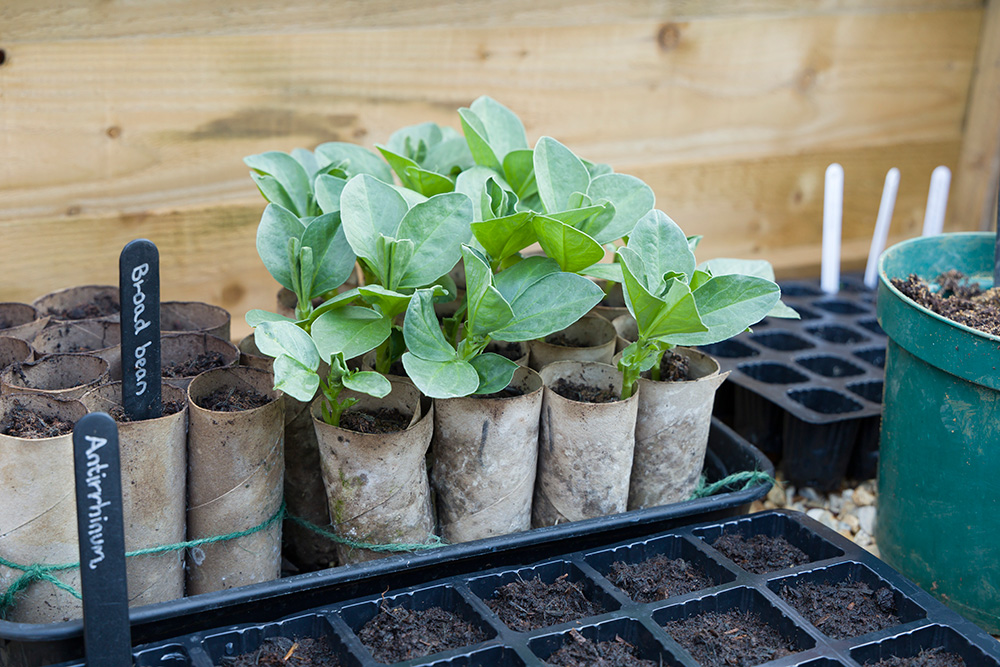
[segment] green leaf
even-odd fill
[[[302,166],[307,175],[315,175],[319,168],[314,155],[311,151],[301,148],[295,148],[290,153],[293,158]]]
[[[640,219],[651,211],[655,203],[655,196],[651,188],[641,180],[629,175],[612,173],[599,176],[593,179],[587,192],[588,196],[595,202],[606,200],[614,205],[614,217],[599,231],[585,230],[600,243],[608,243],[628,235]]]
[[[533,157],[534,172],[537,182],[538,191],[546,212],[551,213],[565,210],[573,193],[587,193],[590,183],[590,176],[582,161],[566,147],[551,137],[541,137],[535,147]]]
[[[313,298],[342,285],[353,270],[356,258],[347,242],[342,227],[339,213],[332,213],[315,217],[310,221],[301,237],[302,246],[312,248],[314,269],[313,283],[309,298]]]
[[[425,122],[404,127],[397,130],[391,135],[387,144],[388,149],[400,155],[409,158],[414,157],[406,151],[408,145],[412,151],[421,140],[428,146],[441,141],[443,136],[441,126],[433,122]]]
[[[676,278],[669,281],[667,290],[662,299],[664,305],[656,314],[646,330],[639,329],[640,338],[657,339],[677,346],[678,335],[707,331],[707,327],[702,319],[694,297],[686,283]]]
[[[641,258],[644,271],[643,276],[637,276],[652,293],[661,294],[665,287],[663,276],[671,271],[681,274],[690,279],[696,267],[696,260],[688,244],[687,238],[677,224],[661,211],[655,209],[641,218],[629,235],[627,247]]]
[[[468,332],[477,335],[485,335],[508,324],[514,316],[510,306],[499,292],[491,283],[492,274],[488,263],[468,246],[463,246],[463,260],[466,273],[467,289],[466,295]]]
[[[313,322],[311,328],[312,337],[321,357],[326,361],[339,352],[347,359],[362,355],[378,346],[390,335],[392,321],[369,308],[357,306],[345,306],[324,313]]]
[[[801,319],[800,314],[792,308],[779,300],[774,306],[772,310],[767,313],[767,317],[770,317],[786,319]]]
[[[714,276],[731,275],[736,274],[741,275],[754,276],[774,282],[776,277],[772,266],[767,260],[758,260],[731,258],[716,258],[702,263],[698,268],[707,272]]]
[[[626,248],[619,248],[619,254],[623,277],[623,293],[628,309],[637,323],[637,327],[640,337],[644,340],[679,332],[703,331],[707,328],[702,324],[692,295],[688,286],[678,279],[672,280],[662,299],[652,294],[636,276],[635,263],[642,263],[638,255]]]
[[[246,323],[253,329],[263,322],[271,322],[282,321],[294,323],[294,320],[282,315],[259,309],[252,309],[246,313],[245,318]]]
[[[472,223],[471,230],[478,241],[495,262],[500,262],[536,242],[537,238],[534,227],[531,222],[535,214],[528,212],[521,212],[509,216]]]
[[[383,398],[391,392],[391,384],[388,379],[379,373],[372,371],[360,371],[346,373],[341,379],[344,387],[357,392],[367,394],[379,398]]]
[[[397,237],[396,231],[407,212],[409,207],[404,199],[393,187],[368,175],[362,175],[353,178],[346,184],[340,198],[342,222],[347,240],[355,254],[368,260],[373,264],[377,262],[376,241],[380,234],[389,237]]]
[[[254,341],[261,353],[276,359],[281,356],[285,355],[297,361],[307,368],[315,370],[319,367],[320,357],[316,345],[310,335],[293,323],[285,321],[267,321],[259,324],[254,330]]]
[[[604,211],[606,207],[603,205],[590,205],[580,208],[575,208],[550,214],[546,216],[557,220],[585,232],[589,233],[583,226],[585,222]],[[613,215],[614,209],[611,205],[611,211]]]
[[[390,290],[380,285],[374,284],[358,288],[358,292],[363,299],[382,313],[384,317],[392,321],[398,315],[405,312],[411,299],[411,295]]]
[[[453,181],[444,176],[428,170],[421,169],[417,167],[410,167],[405,170],[407,181],[411,184],[410,187],[425,196],[430,197],[435,195],[454,191],[455,185]]]
[[[472,202],[462,193],[447,193],[432,197],[424,203],[414,206],[403,218],[398,231],[398,237],[412,239],[414,244],[413,255],[398,285],[404,288],[414,288],[429,284],[452,269],[461,257],[461,245],[471,239]]]
[[[359,297],[359,292],[357,288],[354,288],[335,295],[313,309],[309,317],[310,324],[321,315],[332,310],[346,306]]]
[[[265,209],[258,227],[256,239],[256,247],[263,264],[274,279],[286,289],[294,290],[288,254],[288,242],[290,238],[300,239],[306,228],[295,214],[276,204],[269,204]]]
[[[398,152],[395,152],[384,146],[376,144],[376,147],[382,155],[385,160],[400,179],[401,183],[406,187],[415,189],[409,180],[406,172],[408,168],[412,168],[419,169],[419,165],[412,159]]]
[[[377,277],[385,287],[394,290],[399,287],[413,256],[414,250],[414,242],[407,238],[397,239],[380,235],[376,242],[376,261],[375,266]]]
[[[537,339],[565,328],[583,316],[601,300],[603,292],[595,283],[577,274],[557,272],[551,273],[532,283],[512,300],[508,299],[513,313],[513,318],[510,323],[491,334],[495,339],[513,342]]]
[[[505,106],[487,96],[481,96],[470,105],[471,111],[476,114],[485,130],[488,141],[495,155],[499,160],[503,160],[508,153],[529,147],[524,127],[519,118]]]
[[[297,208],[295,202],[282,185],[273,176],[260,174],[251,172],[251,177],[257,186],[260,193],[267,202],[279,205],[293,212]]]
[[[435,361],[420,359],[411,352],[407,352],[402,355],[402,362],[408,376],[422,393],[431,398],[452,398],[466,396],[473,393],[478,389],[480,380],[475,368],[468,362],[456,358],[449,361]]]
[[[309,195],[311,191],[309,175],[297,160],[289,154],[277,151],[269,151],[264,153],[244,157],[244,163],[259,174],[272,176],[285,191],[293,204],[292,212],[299,216],[309,216],[308,205]]]
[[[704,239],[703,235],[693,235],[687,237],[688,242],[690,250],[694,253],[700,243]]]
[[[471,153],[476,164],[487,167],[499,173],[504,171],[500,160],[490,145],[488,132],[482,121],[471,109],[461,107],[458,111],[465,136]]]
[[[518,366],[515,362],[495,353],[482,353],[469,361],[479,376],[479,386],[475,392],[477,394],[490,394],[502,390],[509,385]]]
[[[455,191],[463,193],[473,202],[473,220],[478,222],[493,217],[488,207],[484,207],[483,200],[487,182],[492,178],[502,187],[509,189],[498,173],[487,167],[477,165],[459,174],[455,183]]]
[[[705,345],[729,339],[760,320],[778,303],[780,291],[775,283],[759,277],[739,275],[725,275],[713,277],[692,293],[702,320],[709,330],[675,337],[670,341],[680,345]]]
[[[440,142],[429,144],[426,157],[422,164],[423,168],[433,172],[447,176],[457,175],[456,171],[460,173],[476,165],[475,164],[465,138],[456,131],[449,127],[444,127],[442,134],[443,138]]]
[[[320,381],[319,376],[315,370],[308,367],[292,357],[282,354],[276,358],[273,365],[274,380],[274,389],[279,390],[301,402],[310,402],[316,394]]]
[[[503,172],[512,190],[522,200],[537,194],[538,190],[534,170],[533,153],[532,149],[522,149],[509,152],[503,159]]]
[[[611,263],[599,262],[576,272],[586,276],[615,283],[621,283],[623,279],[622,270],[618,263]]]
[[[494,276],[494,284],[508,303],[512,303],[524,293],[532,285],[548,275],[559,272],[559,265],[553,260],[547,257],[536,256],[526,258]]]
[[[445,339],[433,308],[433,296],[431,290],[421,290],[416,291],[407,309],[403,327],[403,334],[407,349],[422,360],[430,362],[445,362],[457,358],[457,352]]]
[[[576,272],[598,262],[604,258],[604,248],[589,236],[566,224],[552,218],[537,214],[532,220],[532,225],[540,245],[548,257],[554,259],[565,272]]]
[[[315,197],[320,210],[324,213],[328,214],[340,211],[340,200],[342,192],[347,182],[345,179],[340,178],[329,175],[322,174],[317,176],[314,183]]]
[[[319,163],[328,164],[343,164],[348,178],[361,174],[367,174],[387,183],[392,183],[392,172],[389,166],[374,153],[358,145],[344,142],[329,142],[317,146],[314,152]]]

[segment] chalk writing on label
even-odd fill
[[[103,501],[102,480],[107,477],[106,469],[110,466],[102,462],[98,451],[107,443],[107,439],[94,436],[84,436],[90,446],[86,452],[86,460],[87,471],[86,484],[90,490],[86,497],[93,502],[88,506],[88,541],[93,558],[88,561],[88,567],[92,570],[96,569],[97,564],[104,560],[104,522],[108,522],[108,517],[104,512],[104,508],[110,505],[110,501]]]
[[[135,293],[132,298],[133,308],[133,324],[135,337],[151,325],[150,321],[140,318],[145,311],[145,303],[146,296],[142,289],[143,277],[149,273],[149,263],[144,263],[135,267],[131,273],[132,282]],[[135,375],[135,396],[141,396],[145,394],[148,385],[145,379],[147,372],[145,368],[146,362],[145,356],[146,348],[153,342],[148,340],[145,344],[136,346],[134,354],[135,358],[133,368]]]

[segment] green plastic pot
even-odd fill
[[[1000,384],[1000,338],[954,323],[913,302],[892,286],[889,280],[915,274],[929,282],[946,270],[957,269],[985,287],[992,285],[995,234],[989,233],[958,233],[907,240],[886,250],[880,261],[877,307],[878,321],[888,337],[880,444],[878,521],[875,534],[882,558],[951,607],[995,634],[1000,632]]]

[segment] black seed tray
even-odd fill
[[[366,563],[287,577],[279,580],[132,609],[130,615],[133,644],[145,644],[214,627],[277,618],[298,613],[334,601],[379,594],[387,590],[425,583],[449,575],[477,572],[516,562],[530,563],[572,550],[594,547],[704,520],[718,520],[747,513],[752,501],[765,497],[770,485],[758,485],[743,490],[740,485],[709,497],[533,530],[411,554],[393,556]],[[33,667],[78,659],[83,654],[81,621],[46,624],[18,624],[0,620],[0,667]],[[720,421],[713,418],[705,466],[708,481],[718,480],[734,472],[758,470],[773,475],[774,469],[768,458]],[[172,649],[161,647],[156,657],[142,658],[141,664],[186,664],[187,657],[174,662]],[[312,622],[326,628],[327,619],[294,621],[295,629]]]
[[[876,475],[885,359],[886,339],[876,320],[875,293],[865,288],[859,277],[845,276],[840,293],[833,296],[823,294],[815,281],[782,281],[782,299],[801,314],[801,321],[767,318],[753,327],[753,331],[700,349],[716,357],[724,371],[732,371],[717,397],[715,414],[782,466],[786,477],[798,486],[810,486],[823,490],[836,489],[845,475],[866,480]]]
[[[357,634],[383,605],[419,611],[438,605],[483,631],[483,642],[394,664],[412,667],[419,665],[505,667],[538,667],[575,632],[592,641],[624,641],[633,646],[639,657],[674,667],[699,667],[699,663],[662,626],[704,613],[738,611],[755,613],[762,623],[773,628],[790,647],[790,653],[768,663],[776,667],[862,667],[890,657],[911,657],[928,648],[961,655],[967,667],[1000,667],[1000,642],[943,605],[869,553],[799,512],[772,511],[737,519],[672,529],[610,545],[575,550],[573,539],[560,542],[566,552],[536,561],[534,549],[511,550],[503,558],[504,564],[479,573],[467,573],[400,589],[398,575],[380,579],[384,592],[346,600],[332,597],[316,608],[282,619],[222,627],[135,649],[136,666],[170,665],[200,667],[223,665],[237,655],[256,652],[266,637],[325,638],[344,667],[366,667],[378,665]],[[804,583],[837,584],[851,581],[866,583],[874,594],[892,602],[898,622],[884,629],[838,639],[827,635],[785,600],[782,593]],[[596,615],[523,632],[512,630],[486,605],[501,585],[537,577],[548,584],[563,577],[603,609]],[[647,604],[637,603],[608,579],[614,561],[637,564],[660,554],[672,559],[682,558],[708,577],[707,587]],[[804,553],[808,563],[758,574],[745,571],[711,545],[724,533],[785,539]]]

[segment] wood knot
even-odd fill
[[[0,65],[3,65],[6,61],[7,55],[5,50],[4,49],[0,49]]]
[[[805,67],[797,78],[796,87],[799,91],[805,93],[815,86],[818,74],[817,70],[811,67]]]
[[[121,135],[122,131],[119,126],[112,126],[107,128],[106,132],[107,136],[113,139],[117,138]]]
[[[679,46],[681,39],[681,26],[673,22],[661,25],[657,34],[657,42],[661,51],[668,52],[674,50]]]

